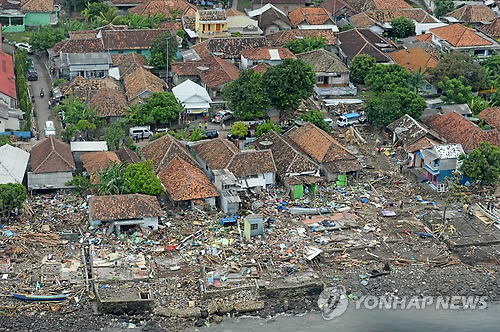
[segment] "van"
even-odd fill
[[[337,125],[340,127],[346,127],[352,125],[356,123],[364,123],[366,122],[366,118],[358,113],[349,113],[341,116],[337,119]]]
[[[143,138],[148,139],[152,137],[153,135],[149,127],[144,126],[142,127],[133,127],[129,129],[129,136],[134,139],[137,137],[137,138],[141,139]]]
[[[328,126],[330,129],[334,127],[334,123],[333,119],[329,118],[325,118],[324,120],[328,125]]]
[[[47,137],[51,136],[55,136],[56,135],[56,131],[55,126],[53,121],[46,121],[45,124],[45,136]]]

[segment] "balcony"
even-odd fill
[[[225,31],[226,32],[220,31],[207,31],[205,32],[197,31],[197,34],[199,38],[213,38],[230,37],[231,35],[229,32]]]

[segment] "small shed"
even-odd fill
[[[263,216],[261,215],[249,215],[251,216],[247,216],[244,220],[244,229],[243,233],[246,239],[250,241],[250,238],[258,235],[263,235],[264,233],[263,222]]]
[[[71,150],[75,163],[82,163],[81,156],[86,153],[93,152],[108,151],[107,142],[105,141],[86,141],[78,142],[80,141],[70,142]]]
[[[207,113],[210,107],[210,103],[213,103],[206,89],[199,85],[188,79],[182,83],[172,89],[172,91],[177,99],[184,107],[187,115],[197,115]]]

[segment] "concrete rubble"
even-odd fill
[[[355,146],[365,167],[358,179],[350,178],[347,186],[340,188],[331,183],[322,183],[316,195],[306,194],[302,199],[292,200],[282,188],[276,186],[245,197],[238,215],[229,220],[225,214],[215,211],[208,212],[195,209],[168,209],[160,221],[157,232],[133,226],[118,235],[108,231],[111,225],[89,226],[86,199],[69,195],[42,195],[32,197],[17,222],[2,225],[0,232],[0,326],[10,326],[5,317],[15,315],[36,316],[45,312],[63,317],[79,317],[97,329],[104,326],[130,324],[139,327],[154,323],[171,330],[180,330],[189,326],[201,326],[218,322],[226,315],[254,315],[266,317],[282,312],[294,314],[317,309],[317,297],[325,286],[345,285],[352,300],[362,295],[485,295],[491,300],[498,300],[500,293],[498,285],[500,230],[486,223],[477,209],[471,219],[460,204],[448,204],[448,196],[431,191],[406,171],[400,174],[398,164],[401,152],[396,149],[385,159],[386,167],[381,167],[375,147]],[[12,299],[11,293],[69,294],[68,300],[60,303],[28,304]],[[264,233],[247,240],[242,236],[245,216],[253,214],[263,216]],[[491,198],[491,190],[469,195],[474,203]],[[363,138],[377,140],[364,131]]]

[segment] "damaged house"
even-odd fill
[[[196,158],[209,178],[213,181],[215,181],[214,170],[227,169],[235,176],[237,186],[243,189],[260,187],[262,188],[275,183],[276,167],[273,160],[271,150],[257,150],[241,151],[233,144],[226,139],[218,138],[198,144],[193,146],[192,149]]]
[[[170,201],[176,205],[185,204],[207,205],[211,208],[215,207],[215,198],[219,196],[219,192],[199,167],[196,161],[189,152],[186,147],[174,138],[169,135],[165,135],[147,145],[141,149],[141,153],[145,159],[149,159],[153,161],[154,170],[164,187]]]
[[[302,153],[291,143],[283,136],[278,135],[275,131],[271,131],[257,139],[254,143],[257,149],[271,150],[277,171],[277,176],[279,180],[290,193],[290,197],[294,199],[303,197],[304,192],[316,192],[318,188],[318,184],[325,179],[319,176],[321,167],[318,163]]]
[[[89,223],[94,226],[107,222],[111,223],[111,227],[107,230],[109,235],[114,229],[119,236],[122,227],[133,226],[138,226],[152,230],[158,230],[158,219],[164,214],[156,197],[142,194],[131,194],[127,195],[118,195],[96,196],[91,196],[89,200]]]
[[[58,140],[51,136],[33,147],[31,151],[31,172],[28,172],[28,189],[32,190],[41,189],[56,189],[71,188],[65,184],[73,179],[73,173],[76,169],[70,145]]]
[[[339,175],[351,173],[357,174],[358,171],[361,170],[361,166],[355,155],[345,148],[336,140],[327,133],[310,123],[306,123],[304,126],[291,128],[285,135],[285,137],[313,160],[321,165],[321,174],[329,181],[335,181]]]

